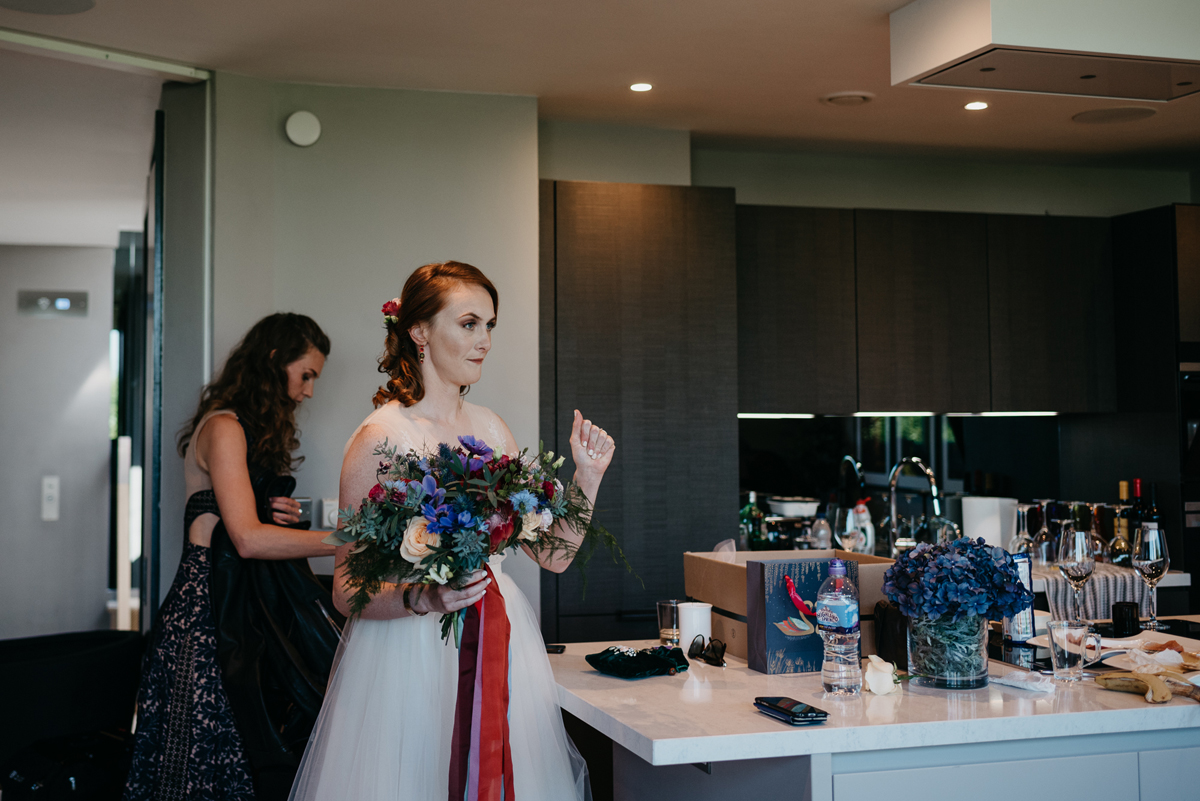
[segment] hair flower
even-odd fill
[[[400,298],[394,298],[384,304],[381,310],[386,322],[395,324],[399,322],[400,302]]]

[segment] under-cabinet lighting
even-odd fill
[[[852,416],[859,417],[932,417],[935,413],[928,411],[902,411],[898,412],[892,411],[884,412],[857,412]]]
[[[952,413],[945,414],[949,417],[1044,417],[1057,416],[1059,413],[1055,411],[1011,411],[1007,412]]]
[[[738,419],[815,419],[815,414],[797,413],[737,413]]]

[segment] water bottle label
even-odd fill
[[[859,631],[859,608],[856,600],[848,599],[832,599],[828,601],[818,601],[816,607],[816,617],[819,631],[846,634],[853,633]]]

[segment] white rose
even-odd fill
[[[427,574],[429,579],[441,585],[445,585],[453,576],[453,572],[448,565],[444,564],[431,568]]]
[[[536,541],[538,538],[538,531],[542,524],[542,515],[536,511],[532,511],[523,515],[522,518],[521,530],[518,535],[518,539],[529,541]]]
[[[406,527],[400,549],[401,556],[410,563],[417,564],[432,553],[431,548],[440,545],[440,535],[427,530],[427,520],[421,516],[411,518]]]
[[[552,525],[554,520],[553,513],[548,509],[546,509],[541,512],[541,524],[542,528],[548,531]]]
[[[896,679],[896,668],[894,664],[883,660],[876,655],[872,654],[868,657],[870,661],[864,674],[864,683],[873,694],[882,695],[900,691],[900,686]]]

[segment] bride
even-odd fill
[[[362,613],[347,626],[322,710],[291,793],[294,800],[441,801],[447,798],[458,678],[458,650],[442,642],[439,617],[479,602],[490,580],[482,570],[463,588],[385,584]],[[386,441],[401,451],[427,452],[467,434],[483,440],[498,453],[516,454],[519,448],[505,423],[494,412],[463,400],[469,386],[479,380],[496,321],[498,294],[491,282],[475,267],[454,261],[424,265],[410,276],[399,299],[385,305],[386,349],[379,368],[391,378],[374,397],[376,410],[363,421],[347,445],[341,476],[340,507],[358,506],[376,482],[376,446]],[[511,629],[508,715],[515,797],[524,801],[555,801],[590,798],[586,766],[564,731],[551,669],[534,611],[511,579],[499,568],[504,556],[493,556],[488,563],[504,598]],[[574,412],[570,448],[577,468],[574,479],[592,503],[616,447],[610,435]],[[334,602],[347,615],[349,590],[342,564],[352,543],[338,549]],[[560,573],[570,565],[570,556],[540,556],[541,567]],[[577,546],[580,536],[568,529],[555,532]]]

